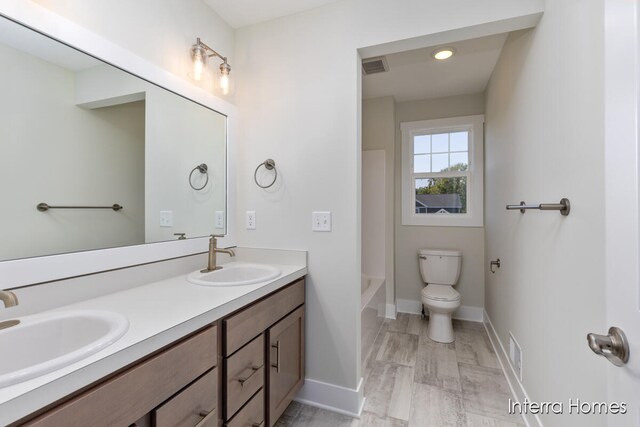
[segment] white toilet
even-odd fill
[[[421,249],[418,251],[420,271],[423,280],[427,285],[422,291],[422,302],[425,309],[429,314],[429,320],[427,332],[430,339],[437,342],[450,343],[454,341],[454,337],[451,317],[453,312],[461,305],[460,294],[452,287],[458,282],[461,264],[461,252],[456,250]]]

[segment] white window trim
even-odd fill
[[[484,185],[483,178],[484,174],[483,167],[483,133],[484,115],[475,115],[450,118],[400,123],[402,138],[402,225],[449,226],[483,227],[483,193]],[[457,131],[458,130],[466,130],[470,131],[469,146],[469,176],[467,184],[467,213],[446,215],[432,214],[415,214],[415,192],[413,188],[412,177],[413,136],[420,134]]]

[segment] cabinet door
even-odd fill
[[[269,336],[269,391],[268,395],[269,425],[273,426],[282,414],[304,382],[304,304],[274,325],[268,330]]]

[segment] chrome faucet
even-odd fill
[[[14,292],[0,290],[0,300],[5,304],[3,305],[7,308],[19,305],[18,304],[18,299]]]
[[[222,269],[224,267],[216,265],[216,253],[225,253],[232,257],[236,255],[233,250],[229,248],[221,249],[217,248],[217,238],[225,237],[222,235],[211,235],[209,243],[208,259],[208,263],[207,268],[200,271],[203,273],[210,272],[216,270]]]

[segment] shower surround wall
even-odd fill
[[[510,331],[523,349],[523,387],[533,401],[607,401],[605,376],[608,364],[590,351],[585,340],[587,332],[600,330],[605,323],[604,302],[604,204],[603,15],[602,2],[558,1],[546,1],[545,13],[536,29],[510,34],[487,89],[485,156],[486,262],[499,257],[502,263],[496,274],[486,273],[486,311],[503,345],[507,348]],[[564,415],[543,415],[539,418],[547,427],[602,426],[607,422],[598,415],[569,415],[567,410]],[[572,208],[569,216],[565,217],[556,212],[531,211],[526,213],[505,210],[505,205],[525,201],[529,203],[557,203],[563,196],[570,199]],[[516,384],[516,390],[522,398],[522,389]]]
[[[386,298],[385,316],[395,318],[395,284],[394,241],[394,165],[395,151],[394,147],[395,129],[395,102],[392,96],[373,99],[364,99],[362,105],[362,138],[363,160],[363,177],[366,172],[364,168],[366,152],[381,151],[384,156],[384,181],[379,184],[376,191],[371,193],[371,197],[378,197],[383,200],[383,206],[379,206],[383,211],[384,221],[374,230],[385,244],[381,249],[384,258],[378,262],[382,272],[380,276],[385,278]],[[368,271],[367,264],[371,262],[366,257],[366,237],[363,235],[363,274],[372,274]],[[370,213],[365,210],[365,202],[363,194],[363,210],[362,215],[363,229]],[[363,181],[362,188],[364,193],[367,184]]]

